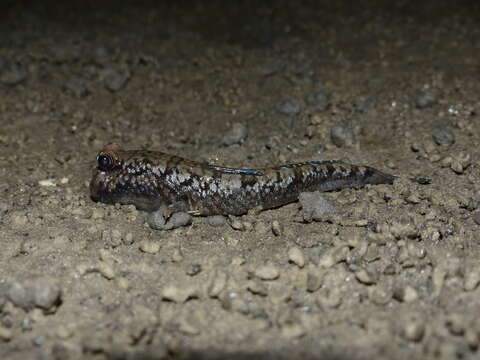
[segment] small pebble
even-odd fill
[[[267,234],[270,230],[271,229],[273,233],[273,226],[272,228],[268,226],[268,224],[262,221],[258,221],[257,223],[256,221],[254,228],[255,232],[262,235]]]
[[[183,333],[187,335],[197,335],[201,332],[199,328],[193,324],[193,322],[188,320],[188,319],[183,318],[179,321],[178,326],[178,330]]]
[[[230,223],[230,225],[234,230],[243,231],[245,230],[244,225],[244,223],[238,219],[237,218],[233,218]]]
[[[179,213],[174,213],[168,220],[165,227],[165,230],[170,230],[175,229],[180,227],[189,226],[192,222],[192,216],[189,214],[185,212],[177,212]]]
[[[275,108],[277,112],[283,115],[291,116],[295,116],[299,114],[300,113],[302,109],[302,105],[301,104],[298,100],[292,98],[288,98],[278,102],[275,106]]]
[[[155,254],[159,252],[160,250],[160,243],[157,241],[144,240],[140,242],[139,249],[143,252],[150,254]]]
[[[307,104],[313,109],[311,110],[322,112],[326,110],[329,106],[331,102],[331,96],[329,90],[325,88],[324,88],[308,95],[306,99]]]
[[[455,137],[453,132],[450,128],[446,127],[437,127],[432,130],[432,137],[436,144],[441,145],[447,145],[445,146],[452,145],[455,141]]]
[[[392,298],[393,293],[390,289],[386,287],[381,285],[377,285],[369,288],[369,293],[368,291],[370,301],[375,304],[380,305],[385,305],[389,303]]]
[[[440,294],[445,282],[445,279],[447,274],[447,270],[443,267],[439,265],[437,265],[434,269],[432,275],[432,281],[434,293],[437,297]]]
[[[83,79],[77,77],[73,77],[63,84],[63,90],[67,93],[71,94],[78,98],[82,98],[88,95],[89,91]]]
[[[191,264],[187,269],[186,273],[190,276],[194,276],[198,274],[202,271],[202,267],[201,264]]]
[[[28,73],[24,66],[17,64],[7,64],[4,68],[0,75],[0,83],[11,86],[16,85],[22,82],[27,79]]]
[[[466,168],[468,168],[471,164],[471,157],[469,153],[464,152],[460,152],[456,154],[455,155],[451,162],[450,167],[454,172],[458,174],[462,174]]]
[[[304,336],[307,332],[305,328],[300,324],[289,324],[284,326],[283,326],[280,331],[280,335],[285,338],[290,339],[296,339]]]
[[[112,54],[112,50],[104,45],[99,45],[92,50],[92,55],[93,59],[97,65],[103,65],[107,63]]]
[[[31,288],[18,281],[13,281],[10,285],[7,291],[7,297],[14,305],[23,309],[26,311],[33,309],[34,305],[33,293]]]
[[[306,281],[306,285],[307,291],[311,292],[315,292],[316,291],[322,286],[323,282],[323,277],[318,274],[312,272],[308,272]]]
[[[319,260],[318,265],[324,268],[329,268],[340,262],[345,261],[346,261],[349,255],[349,248],[346,246],[338,246],[340,247],[332,248],[327,251],[321,256]]]
[[[427,185],[431,184],[433,180],[430,178],[422,177],[418,177],[414,179],[415,182],[421,185]]]
[[[480,335],[479,333],[476,329],[468,328],[464,336],[466,342],[469,347],[473,350],[477,350],[479,346],[480,340]]]
[[[353,146],[353,145],[355,141],[353,132],[351,128],[342,126],[334,126],[331,128],[330,135],[332,143],[338,147],[348,147]]]
[[[9,342],[12,338],[13,335],[11,330],[8,329],[2,326],[0,326],[0,340],[4,342]]]
[[[128,72],[126,71],[119,71],[112,69],[107,69],[104,75],[104,79],[105,87],[109,90],[113,92],[119,91],[120,90],[124,88],[128,81],[130,76]]]
[[[134,242],[133,234],[129,232],[125,236],[122,240],[124,245],[132,245]]]
[[[275,236],[279,236],[282,235],[283,231],[283,227],[278,220],[274,220],[271,225],[272,231]]]
[[[114,270],[111,264],[105,261],[103,261],[99,263],[99,265],[94,269],[104,277],[109,280],[110,280],[114,279],[116,275]]]
[[[112,229],[111,232],[111,244],[113,247],[117,247],[122,244],[122,236],[121,232],[117,229]]]
[[[419,296],[417,290],[411,286],[410,285],[406,285],[403,292],[403,301],[407,303],[412,302],[417,300]]]
[[[250,280],[248,283],[247,288],[251,293],[262,296],[267,296],[268,294],[268,290],[266,286],[261,282],[257,280]]]
[[[182,262],[184,258],[184,257],[181,250],[179,248],[175,248],[172,254],[172,261],[176,263]]]
[[[362,268],[355,273],[357,280],[364,284],[369,285],[373,284],[377,282],[376,276],[369,271],[366,271],[368,270]]]
[[[243,221],[242,224],[243,222],[243,227],[244,231],[253,231],[254,227],[253,224],[249,221]]]
[[[242,123],[237,122],[232,125],[232,126],[224,135],[222,139],[222,143],[226,146],[230,146],[236,144],[240,144],[244,143],[247,137],[248,133],[247,127]]]
[[[28,221],[28,219],[26,215],[22,212],[18,211],[11,213],[10,220],[11,224],[16,227],[22,227],[26,225]]]
[[[215,271],[211,277],[210,276],[208,287],[207,285],[207,290],[208,296],[214,298],[218,297],[225,287],[226,286],[228,277],[226,273],[224,272],[219,271]]]
[[[466,320],[463,315],[456,313],[452,314],[449,314],[445,324],[449,331],[454,335],[463,335],[465,331]]]
[[[210,226],[215,227],[221,227],[226,225],[227,224],[227,220],[224,216],[220,215],[213,215],[215,216],[210,216],[207,218],[207,222]]]
[[[342,303],[342,295],[339,289],[337,288],[332,288],[334,289],[329,289],[326,291],[320,291],[316,301],[319,307],[323,309],[334,308],[338,308]]]
[[[196,289],[192,286],[182,286],[181,288],[174,285],[169,285],[164,287],[162,291],[162,299],[175,302],[176,303],[182,303],[186,302],[190,298],[196,297]]]
[[[33,328],[32,324],[32,320],[29,318],[24,318],[20,324],[20,328],[23,330],[21,331],[31,331]]]
[[[305,222],[318,221],[324,220],[326,216],[335,213],[337,209],[336,203],[328,198],[325,194],[322,194],[319,190],[314,192],[304,192],[299,195],[299,203],[302,209],[302,217]]]
[[[464,289],[467,291],[471,291],[475,290],[480,282],[480,270],[477,266],[475,268],[467,270],[464,276]]]
[[[36,279],[32,279],[21,282],[16,281],[10,284],[10,286],[7,292],[7,296],[14,305],[28,311],[36,307],[38,307],[44,310],[49,311],[56,307],[60,303],[61,297],[61,290],[55,280],[48,278],[40,278]]]
[[[231,263],[232,266],[237,267],[242,265],[245,264],[246,261],[244,257],[242,256],[236,256],[232,258]]]
[[[360,113],[365,113],[375,108],[377,104],[377,101],[375,97],[371,96],[364,101],[357,104],[356,105],[356,111]]]
[[[247,301],[244,300],[237,292],[233,291],[224,291],[219,298],[219,299],[223,308],[226,310],[235,312],[240,313],[246,315],[250,313],[250,307]]]
[[[433,106],[437,101],[437,97],[436,99],[435,95],[430,92],[424,91],[420,91],[416,94],[415,99],[415,104],[417,108],[422,109],[427,108]]]
[[[150,228],[156,230],[164,230],[165,228],[166,222],[163,209],[160,210],[148,213],[146,217],[146,221]]]
[[[289,261],[297,265],[298,267],[303,268],[305,265],[305,257],[301,249],[297,247],[293,247],[288,250],[288,255]]]
[[[53,187],[57,186],[55,179],[43,179],[38,181],[39,186],[48,187]]]
[[[421,341],[425,333],[426,323],[425,318],[421,314],[417,314],[413,313],[406,316],[401,317],[401,327],[400,331],[404,338],[410,341],[417,342]]]
[[[427,253],[426,249],[413,241],[409,241],[407,244],[407,248],[409,255],[418,259],[424,259]]]
[[[33,338],[33,341],[32,341],[35,346],[40,346],[44,345],[46,341],[45,337],[40,335],[41,336],[37,336]]]
[[[255,269],[254,274],[257,277],[262,280],[274,280],[278,278],[280,274],[278,268],[273,265],[269,264],[266,264]]]
[[[164,209],[159,209],[159,210],[147,214],[146,221],[150,228],[157,230],[172,230],[181,227],[190,225],[192,222],[192,217],[187,213],[183,212],[179,212],[172,214],[170,218],[166,221],[164,214]]]
[[[36,306],[44,310],[50,310],[56,306],[61,300],[61,295],[62,293],[60,288],[55,280],[48,278],[41,278],[34,281],[32,285],[34,302]]]

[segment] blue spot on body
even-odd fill
[[[259,176],[264,175],[259,171],[255,170],[246,168],[232,168],[217,166],[210,166],[208,167],[212,169],[223,173],[234,174],[244,175]]]
[[[259,176],[262,174],[257,171],[250,169],[246,169],[240,168],[242,169],[237,169],[239,173],[247,175]]]
[[[301,166],[301,164],[290,164],[286,165],[282,165],[278,167],[281,169],[288,169],[295,168]]]

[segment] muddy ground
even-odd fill
[[[0,16],[0,358],[5,359],[254,359],[297,358],[318,359],[471,359],[479,357],[480,329],[479,175],[480,11],[478,3],[441,1],[264,1],[180,1],[176,2],[2,1]],[[237,218],[193,218],[193,224],[168,231],[152,230],[145,222],[145,215],[130,206],[110,206],[92,202],[87,189],[98,150],[111,141],[128,149],[147,148],[230,166],[257,167],[307,160],[340,159],[369,165],[398,176],[396,183],[325,193],[317,202],[327,204],[332,213],[312,217],[298,203]]]

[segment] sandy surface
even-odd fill
[[[4,1],[0,14],[0,357],[4,359],[191,359],[295,358],[350,359],[477,358],[480,339],[479,165],[479,103],[480,6],[448,1],[373,1],[369,2],[297,1],[242,1],[228,7],[220,0],[133,5],[122,2],[83,1],[69,7],[60,2]],[[224,165],[256,167],[306,160],[342,159],[375,167],[400,176],[394,184],[328,193],[319,199],[335,209],[334,215],[307,218],[297,204],[236,218],[194,218],[192,225],[168,231],[154,231],[145,222],[145,215],[131,207],[96,204],[89,199],[88,186],[97,151],[111,141],[128,148],[148,148]]]

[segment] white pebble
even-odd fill
[[[297,247],[293,247],[288,250],[288,255],[289,261],[290,261],[298,266],[298,267],[303,268],[305,265],[305,258],[303,253],[301,249]]]
[[[155,254],[159,252],[160,248],[160,244],[158,242],[145,240],[141,242],[139,247],[141,251],[147,253],[151,254]]]
[[[274,280],[278,278],[280,274],[278,268],[273,265],[269,264],[265,265],[264,265],[257,268],[254,273],[259,279],[264,280]]]

